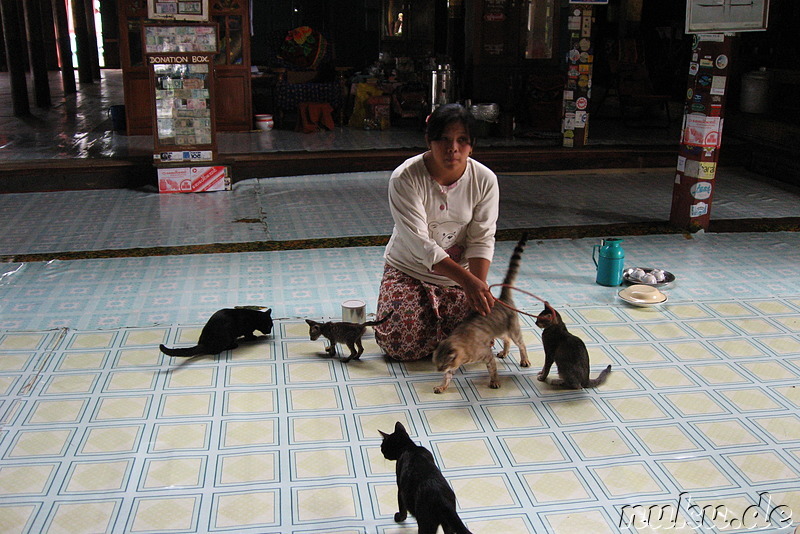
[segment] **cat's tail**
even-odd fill
[[[589,379],[587,387],[597,387],[603,384],[606,380],[611,371],[611,365],[609,365],[594,379]]]
[[[371,321],[363,323],[364,326],[374,326],[379,325],[386,321],[394,312],[394,310],[390,310],[382,319],[374,321]]]
[[[471,532],[463,522],[458,515],[455,509],[450,507],[446,507],[444,511],[446,516],[445,520],[446,520],[452,532],[456,534],[472,534]]]
[[[208,351],[201,345],[197,345],[192,347],[180,348],[173,348],[171,349],[162,344],[159,347],[161,352],[169,356],[178,357],[189,357],[197,355],[208,354]]]
[[[501,291],[499,299],[503,301],[508,301],[511,297],[511,290],[508,286],[513,285],[519,270],[521,259],[528,237],[528,233],[524,231],[514,250],[511,257],[506,275],[503,281],[504,286]]]

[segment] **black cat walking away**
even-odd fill
[[[186,357],[208,354],[218,354],[226,350],[231,350],[238,347],[237,340],[241,337],[248,341],[257,339],[253,332],[257,330],[266,335],[270,335],[273,325],[270,308],[264,311],[245,308],[229,308],[219,310],[212,315],[202,329],[198,343],[193,347],[171,349],[162,344],[159,348],[161,352],[169,356]]]
[[[394,516],[395,522],[403,522],[407,517],[410,512],[417,520],[419,534],[435,534],[440,524],[446,534],[471,534],[459,517],[456,510],[456,496],[437,466],[431,452],[424,447],[416,445],[400,422],[396,422],[393,434],[387,434],[379,430],[383,438],[381,451],[387,460],[396,460],[396,474],[398,489],[398,511]]]

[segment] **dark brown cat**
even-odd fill
[[[459,324],[447,338],[438,344],[433,354],[433,362],[439,372],[444,372],[442,384],[434,387],[434,393],[442,393],[447,389],[454,373],[461,366],[468,363],[485,362],[490,375],[489,388],[500,388],[492,345],[495,338],[503,338],[503,349],[496,357],[504,358],[508,353],[512,339],[520,351],[520,366],[525,367],[530,366],[526,348],[523,340],[517,311],[513,309],[512,289],[503,286],[499,298],[500,302],[495,302],[490,313],[484,316],[474,315]],[[508,286],[513,285],[519,268],[522,253],[527,240],[527,234],[523,234],[513,252],[503,284]]]
[[[583,340],[569,332],[559,313],[546,302],[545,307],[536,320],[536,325],[542,329],[542,340],[545,356],[544,366],[537,377],[539,381],[544,381],[552,385],[575,389],[596,387],[604,383],[611,370],[610,364],[594,379],[589,378],[590,364],[588,351]],[[551,368],[554,362],[558,369],[558,378],[547,378]]]
[[[396,460],[396,480],[398,488],[398,511],[394,516],[395,522],[404,522],[409,512],[417,519],[419,534],[435,534],[440,524],[446,534],[471,534],[458,515],[456,509],[456,496],[439,469],[431,452],[424,447],[416,445],[400,422],[396,422],[393,434],[387,434],[379,430],[383,438],[381,451],[387,460]]]
[[[347,362],[353,359],[358,359],[364,351],[361,339],[368,326],[375,326],[384,322],[392,315],[393,311],[391,311],[379,321],[370,321],[362,323],[342,322],[336,322],[330,321],[322,323],[307,319],[305,320],[309,327],[309,335],[311,340],[314,341],[323,336],[330,342],[330,346],[325,349],[329,356],[333,357],[336,353],[336,343],[345,343],[351,352],[349,356],[342,361]]]
[[[219,310],[210,317],[201,332],[198,343],[193,347],[171,349],[162,344],[159,348],[165,354],[169,356],[188,357],[206,354],[217,354],[226,350],[231,350],[237,348],[237,339],[241,337],[249,341],[257,339],[253,332],[257,330],[265,335],[269,335],[273,326],[273,321],[271,317],[271,308],[265,311],[243,308],[229,308]]]

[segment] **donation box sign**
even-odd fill
[[[214,56],[218,48],[217,28],[215,24],[156,24],[143,27],[145,48],[153,94],[154,158],[155,165],[181,163],[194,164],[214,161],[216,150],[214,95]]]

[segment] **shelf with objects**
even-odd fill
[[[230,178],[226,167],[213,164],[217,153],[214,90],[214,57],[218,50],[218,28],[216,24],[147,24],[142,28],[146,60],[149,70],[152,121],[155,126],[153,159],[158,173],[159,191],[163,193],[213,191],[230,189]]]
[[[216,91],[214,95],[216,114],[216,127],[218,131],[249,131],[253,126],[250,65],[250,0],[229,0],[182,2],[151,0],[120,0],[118,9],[120,34],[120,58],[122,70],[126,119],[126,131],[128,135],[150,135],[153,130],[149,69],[145,58],[142,28],[147,24],[162,23],[216,23],[218,30],[218,47],[213,59]]]

